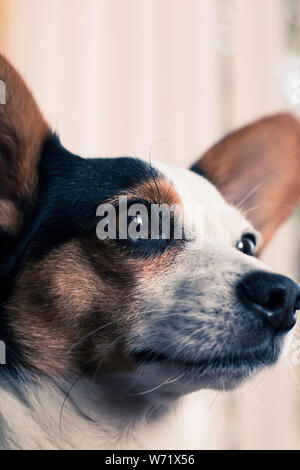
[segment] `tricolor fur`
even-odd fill
[[[24,449],[135,448],[152,445],[147,442],[148,428],[154,428],[166,420],[167,413],[185,394],[205,388],[232,389],[252,374],[277,361],[285,332],[293,326],[294,318],[290,311],[275,330],[240,300],[236,286],[252,273],[251,282],[269,271],[259,260],[240,251],[242,237],[248,235],[260,252],[279,225],[297,205],[300,195],[300,125],[294,117],[284,114],[266,118],[229,136],[209,151],[189,171],[128,157],[85,159],[68,152],[46,124],[31,94],[15,70],[0,55],[0,79],[6,83],[7,103],[0,107],[0,339],[6,343],[7,365],[0,366],[0,448]],[[116,205],[120,195],[145,204],[175,204],[179,212],[173,215],[184,221],[185,233],[182,239],[134,240],[98,240],[96,230],[99,219],[96,214],[99,204],[110,202]],[[280,278],[281,286],[287,284],[294,304],[287,306],[288,300],[277,299],[287,311],[299,307],[300,290],[296,285]],[[186,215],[185,208],[192,205],[201,212],[201,225],[195,224],[196,214],[192,210]],[[274,276],[267,279],[278,287],[279,278]]]

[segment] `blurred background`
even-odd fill
[[[63,144],[76,153],[87,156],[133,155],[143,158],[151,157],[186,167],[225,133],[263,115],[282,110],[290,110],[300,116],[300,0],[0,0],[0,49],[22,73],[32,89],[43,111],[54,129],[60,134]],[[186,431],[197,437],[197,426],[212,423],[212,442],[218,447],[236,449],[300,449],[300,345],[297,341],[297,330],[279,365],[237,392],[224,394],[205,392],[206,409],[194,425],[198,410],[191,410],[191,422]],[[299,221],[296,214],[280,231],[264,255],[264,259],[276,270],[300,280],[299,245]]]

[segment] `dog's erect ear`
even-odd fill
[[[34,191],[37,181],[37,170],[39,158],[45,140],[50,133],[49,129],[40,112],[32,95],[19,75],[4,57],[0,55],[0,70],[1,90],[0,113],[0,233],[7,232],[15,233],[18,229],[18,219],[22,216],[18,213],[18,209],[25,200],[30,198]]]
[[[268,242],[277,228],[292,212],[300,201],[300,122],[290,114],[285,113],[268,117],[247,126],[231,134],[208,151],[191,169],[205,176],[216,185],[227,201],[239,207],[257,230],[263,234],[263,246]]]

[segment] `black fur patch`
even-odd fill
[[[5,278],[20,261],[26,249],[30,244],[30,257],[41,258],[52,248],[71,239],[94,230],[99,219],[95,216],[98,205],[122,191],[129,190],[139,184],[147,181],[158,176],[157,172],[146,163],[138,159],[129,157],[113,158],[85,159],[72,154],[62,147],[58,138],[55,134],[47,142],[41,157],[39,172],[39,184],[37,190],[35,207],[27,211],[25,229],[21,240],[15,240],[11,237],[3,234],[1,241],[1,251],[0,276]]]

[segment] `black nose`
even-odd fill
[[[256,312],[264,320],[265,324],[272,327],[277,331],[288,331],[296,324],[296,310],[300,309],[300,287],[290,279],[284,276],[261,271],[256,271],[246,275],[238,285],[237,288],[238,295],[243,304],[250,310]]]

